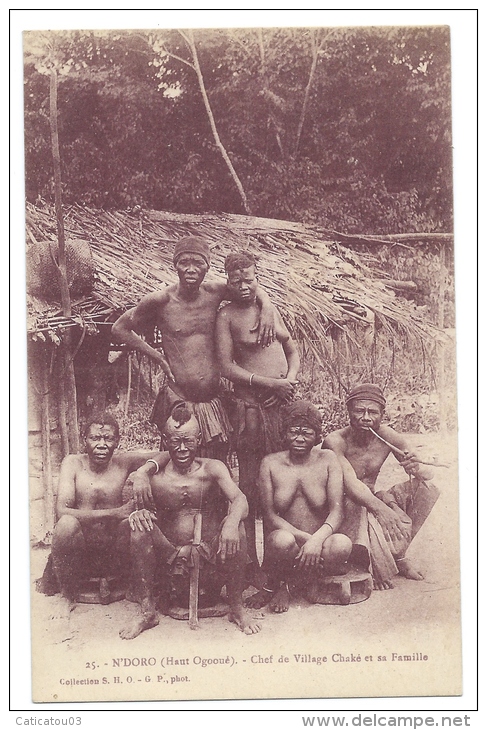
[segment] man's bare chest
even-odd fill
[[[163,337],[167,337],[177,339],[189,337],[200,334],[213,336],[215,325],[218,304],[213,301],[210,298],[205,297],[194,302],[184,303],[173,301],[167,304],[158,314],[157,323]]]
[[[126,471],[114,466],[104,472],[99,474],[88,469],[83,469],[77,474],[75,485],[77,503],[89,504],[93,506],[97,505],[112,504],[121,500],[122,490],[127,476]]]
[[[354,445],[347,446],[345,455],[348,460],[354,469],[359,480],[375,480],[387,456],[382,449],[375,446],[371,447],[358,447]]]
[[[213,493],[211,481],[203,476],[184,475],[172,476],[160,475],[152,479],[152,491],[156,506],[160,509],[176,510],[184,508],[199,509],[207,508],[211,502],[213,497]]]

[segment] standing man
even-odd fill
[[[333,575],[347,572],[346,563],[353,547],[350,539],[340,531],[343,515],[343,484],[342,473],[338,460],[333,452],[314,448],[321,440],[321,415],[317,408],[308,401],[298,400],[283,408],[283,428],[286,450],[265,456],[260,467],[259,486],[264,518],[265,542],[265,556],[264,567],[268,577],[263,589],[247,600],[247,605],[257,608],[268,603],[271,611],[281,613],[288,610],[290,600],[289,583],[297,579],[311,589],[318,576],[318,571]]]
[[[178,283],[144,297],[134,309],[128,311],[115,322],[112,329],[113,337],[157,361],[165,372],[167,379],[156,399],[151,418],[162,434],[166,421],[175,405],[184,401],[195,415],[202,431],[201,452],[202,456],[226,460],[231,427],[220,397],[220,372],[215,351],[215,327],[216,315],[221,302],[230,297],[225,282],[204,282],[210,263],[210,249],[206,239],[195,236],[189,236],[178,241],[175,246],[173,260],[179,279]],[[269,344],[273,339],[273,308],[267,295],[259,287],[257,297],[263,309],[257,338],[261,346]],[[141,335],[153,331],[156,326],[161,333],[163,353],[159,352],[142,339]]]
[[[435,486],[424,481],[432,478],[431,470],[422,465],[417,455],[411,450],[405,437],[382,423],[386,402],[382,390],[376,384],[364,383],[352,388],[346,400],[350,425],[328,435],[324,440],[322,448],[331,449],[337,455],[343,470],[346,495],[351,499],[347,501],[346,516],[342,529],[351,537],[356,553],[368,551],[371,562],[375,588],[383,590],[393,588],[392,578],[396,573],[413,580],[422,580],[424,576],[406,556],[407,549],[437,500],[439,493]],[[391,452],[409,476],[409,480],[386,491],[374,492],[376,481],[382,466]],[[367,519],[365,530],[362,518],[364,511],[365,507]]]
[[[297,382],[296,378],[300,364],[298,350],[277,310],[276,340],[267,348],[260,347],[253,325],[259,315],[259,306],[256,295],[258,286],[255,269],[255,260],[251,254],[243,251],[227,256],[225,263],[228,288],[231,294],[231,302],[218,312],[216,328],[216,344],[221,371],[224,377],[233,382],[237,408],[234,427],[239,469],[239,486],[246,496],[249,504],[249,516],[246,522],[249,555],[254,564],[254,573],[258,568],[255,540],[255,520],[258,507],[257,479],[261,460],[267,454],[281,450],[280,409],[282,404],[292,400]]]
[[[227,468],[221,461],[196,457],[201,435],[198,423],[185,405],[181,404],[174,409],[164,428],[164,441],[170,456],[169,463],[150,479],[155,511],[140,509],[131,516],[131,550],[135,593],[140,606],[140,613],[120,633],[121,638],[130,639],[158,624],[155,596],[156,577],[162,579],[162,599],[167,609],[172,599],[188,606],[189,571],[194,564],[196,551],[201,561],[199,584],[216,603],[225,584],[230,618],[245,634],[260,632],[260,625],[249,616],[243,607],[242,596],[246,555],[246,540],[242,520],[247,516],[247,503],[245,497],[232,480]],[[222,516],[220,509],[222,493],[228,503],[228,508]]]

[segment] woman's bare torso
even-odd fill
[[[231,329],[234,351],[234,360],[238,365],[252,373],[272,378],[286,378],[288,366],[286,357],[277,331],[278,339],[266,348],[257,343],[257,332],[253,330],[260,314],[260,309],[256,303],[248,307],[239,307],[232,304],[232,312]],[[249,402],[258,402],[269,395],[267,389],[258,389],[253,385],[235,384],[234,389],[237,396]]]
[[[290,462],[286,451],[275,455],[275,462],[271,469],[274,506],[275,512],[296,528],[312,534],[322,526],[329,512],[326,487],[328,475],[326,466],[318,450],[312,452],[309,463],[296,465]]]

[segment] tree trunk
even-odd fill
[[[54,172],[55,198],[55,204],[58,239],[58,248],[56,264],[61,294],[61,304],[64,317],[71,317],[71,304],[66,265],[65,235],[62,205],[61,169],[58,133],[57,86],[57,75],[56,70],[52,68],[50,79],[50,118],[51,138]],[[69,448],[72,453],[77,453],[79,449],[79,437],[76,388],[73,359],[71,353],[72,345],[70,328],[68,326],[63,334],[63,340],[60,346],[62,355],[64,380],[67,411],[67,429],[69,440]]]
[[[318,45],[317,38],[314,31],[310,31],[313,33],[312,40],[312,62],[305,92],[296,136],[296,140],[294,148],[294,157],[296,157],[298,152],[300,142],[305,119],[311,89],[318,61],[319,52],[322,44]]]
[[[207,94],[200,66],[196,47],[192,31],[183,32],[179,31],[189,46],[192,56],[194,69],[196,73],[203,100],[215,142],[226,164],[238,190],[241,198],[244,209],[247,215],[252,215],[243,186],[236,172],[225,148],[219,136],[214,117]]]

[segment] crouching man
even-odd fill
[[[349,418],[349,425],[328,435],[323,442],[322,448],[332,450],[336,455],[343,469],[346,499],[343,529],[351,537],[353,544],[352,561],[371,563],[375,589],[382,590],[393,588],[392,578],[397,574],[412,580],[421,580],[425,577],[406,555],[410,543],[425,521],[438,498],[440,492],[431,481],[433,471],[423,464],[417,454],[412,451],[406,438],[382,423],[386,402],[383,392],[377,384],[363,383],[351,389],[346,400]],[[375,486],[380,470],[391,452],[404,469],[410,479],[385,491],[377,492]]]
[[[200,586],[205,588],[207,596],[217,602],[224,584],[229,608],[229,620],[233,622],[246,634],[258,633],[260,625],[248,616],[243,607],[242,596],[245,566],[247,560],[245,531],[242,522],[248,511],[246,498],[233,482],[225,465],[218,460],[196,457],[201,438],[198,422],[183,403],[175,408],[166,423],[163,436],[170,458],[169,463],[150,478],[154,512],[144,508],[136,511],[130,516],[132,569],[135,597],[140,605],[140,612],[120,633],[121,638],[130,639],[158,624],[155,590],[159,580],[162,590],[159,606],[164,613],[172,600],[188,606],[188,593],[189,573],[197,558],[201,563]],[[220,514],[221,492],[228,501],[227,515]]]
[[[317,408],[309,402],[301,400],[284,407],[282,411],[283,431],[287,450],[266,456],[261,463],[259,485],[264,517],[265,545],[264,569],[267,575],[267,582],[263,589],[248,599],[247,606],[260,607],[268,603],[271,611],[278,613],[288,611],[290,599],[289,581],[305,584],[311,591],[319,573],[333,575],[347,573],[346,564],[352,548],[350,538],[338,532],[343,516],[343,486],[342,471],[337,458],[332,451],[313,448],[321,442],[321,416]]]
[[[128,518],[134,507],[132,499],[124,503],[123,491],[128,475],[146,462],[147,458],[157,454],[135,451],[124,452],[116,450],[119,442],[119,424],[108,412],[94,416],[85,426],[85,453],[66,456],[61,465],[57,506],[58,520],[54,529],[51,554],[43,576],[37,583],[38,591],[52,595],[59,591],[65,600],[65,607],[69,613],[76,604],[81,583],[84,579],[97,576],[101,578],[100,598],[108,598],[109,589],[106,578],[111,575],[126,577],[129,554],[130,532]]]

